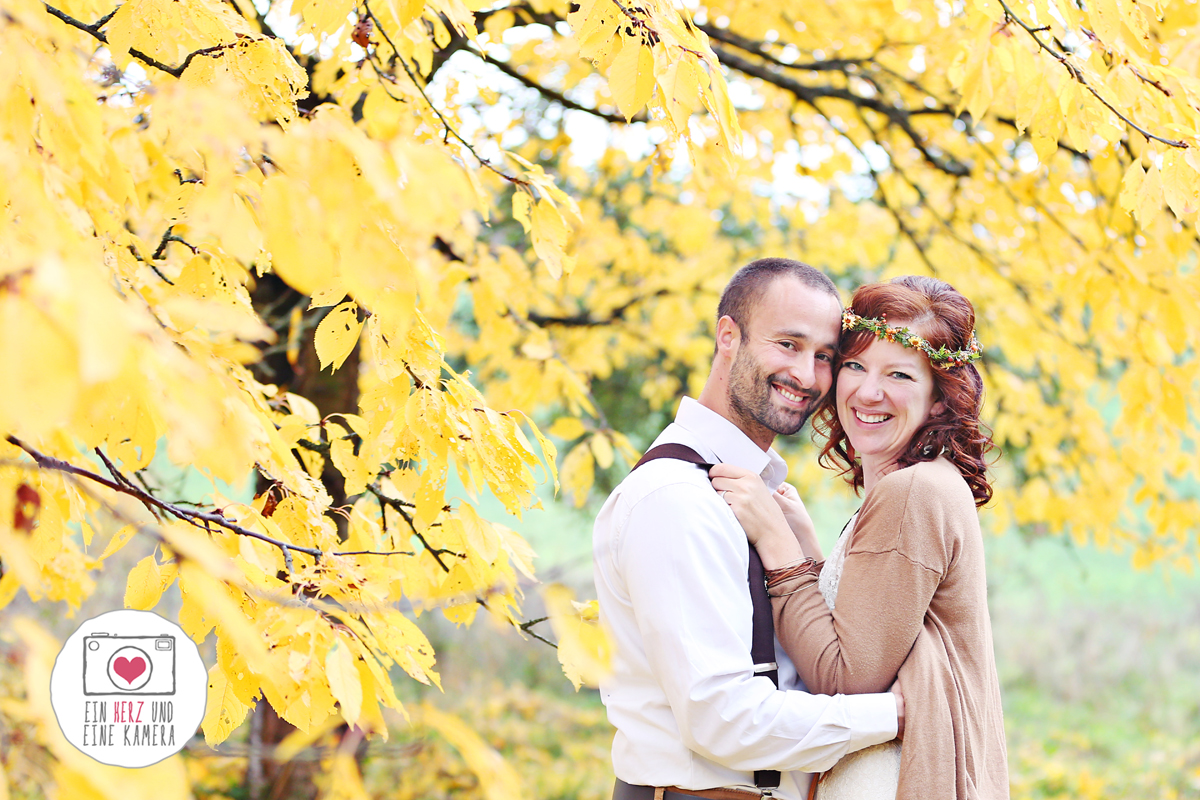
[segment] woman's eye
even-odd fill
[[[893,376],[898,379],[905,380],[911,380],[911,376],[905,373],[898,371],[893,372]]]
[[[860,371],[864,368],[857,362],[847,361],[842,363],[842,368],[856,371]]]

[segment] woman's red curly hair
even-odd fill
[[[982,378],[973,363],[949,368],[934,366],[935,400],[941,400],[944,409],[928,419],[915,433],[897,463],[897,469],[935,459],[942,453],[956,466],[971,489],[977,507],[989,502],[994,492],[988,480],[986,455],[995,448],[989,431],[980,420],[983,398]],[[952,350],[968,349],[975,322],[974,307],[964,296],[944,281],[924,276],[902,276],[888,283],[867,284],[855,291],[850,305],[855,314],[868,318],[886,317],[890,324],[906,326],[923,337],[935,348],[944,346]],[[842,332],[834,373],[835,383],[827,401],[814,417],[813,429],[827,440],[818,459],[823,466],[837,470],[859,492],[863,486],[863,469],[836,414],[836,378],[841,363],[862,353],[877,337],[866,331]]]

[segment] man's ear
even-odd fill
[[[717,325],[716,338],[717,353],[732,356],[740,342],[742,333],[738,324],[729,316],[725,315],[719,318]]]

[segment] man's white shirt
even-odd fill
[[[600,689],[615,735],[612,758],[616,776],[631,784],[703,789],[725,786],[753,786],[753,770],[776,769],[784,772],[777,796],[795,800],[806,797],[810,772],[828,769],[844,754],[893,739],[897,729],[896,705],[892,694],[823,696],[806,693],[790,659],[776,641],[780,691],[764,676],[754,674],[751,656],[752,606],[747,583],[748,549],[745,535],[728,505],[714,492],[704,471],[688,462],[665,458],[652,461],[631,473],[610,495],[595,522],[593,546],[595,580],[602,619],[616,641],[613,670]],[[708,461],[734,464],[759,473],[773,491],[786,479],[787,466],[774,450],[764,452],[730,421],[691,398],[684,398],[675,420],[653,444],[686,444]]]

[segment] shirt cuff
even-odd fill
[[[895,695],[889,692],[874,694],[846,695],[848,712],[851,720],[851,737],[846,754],[874,745],[890,741],[896,738],[898,730],[898,713]]]

